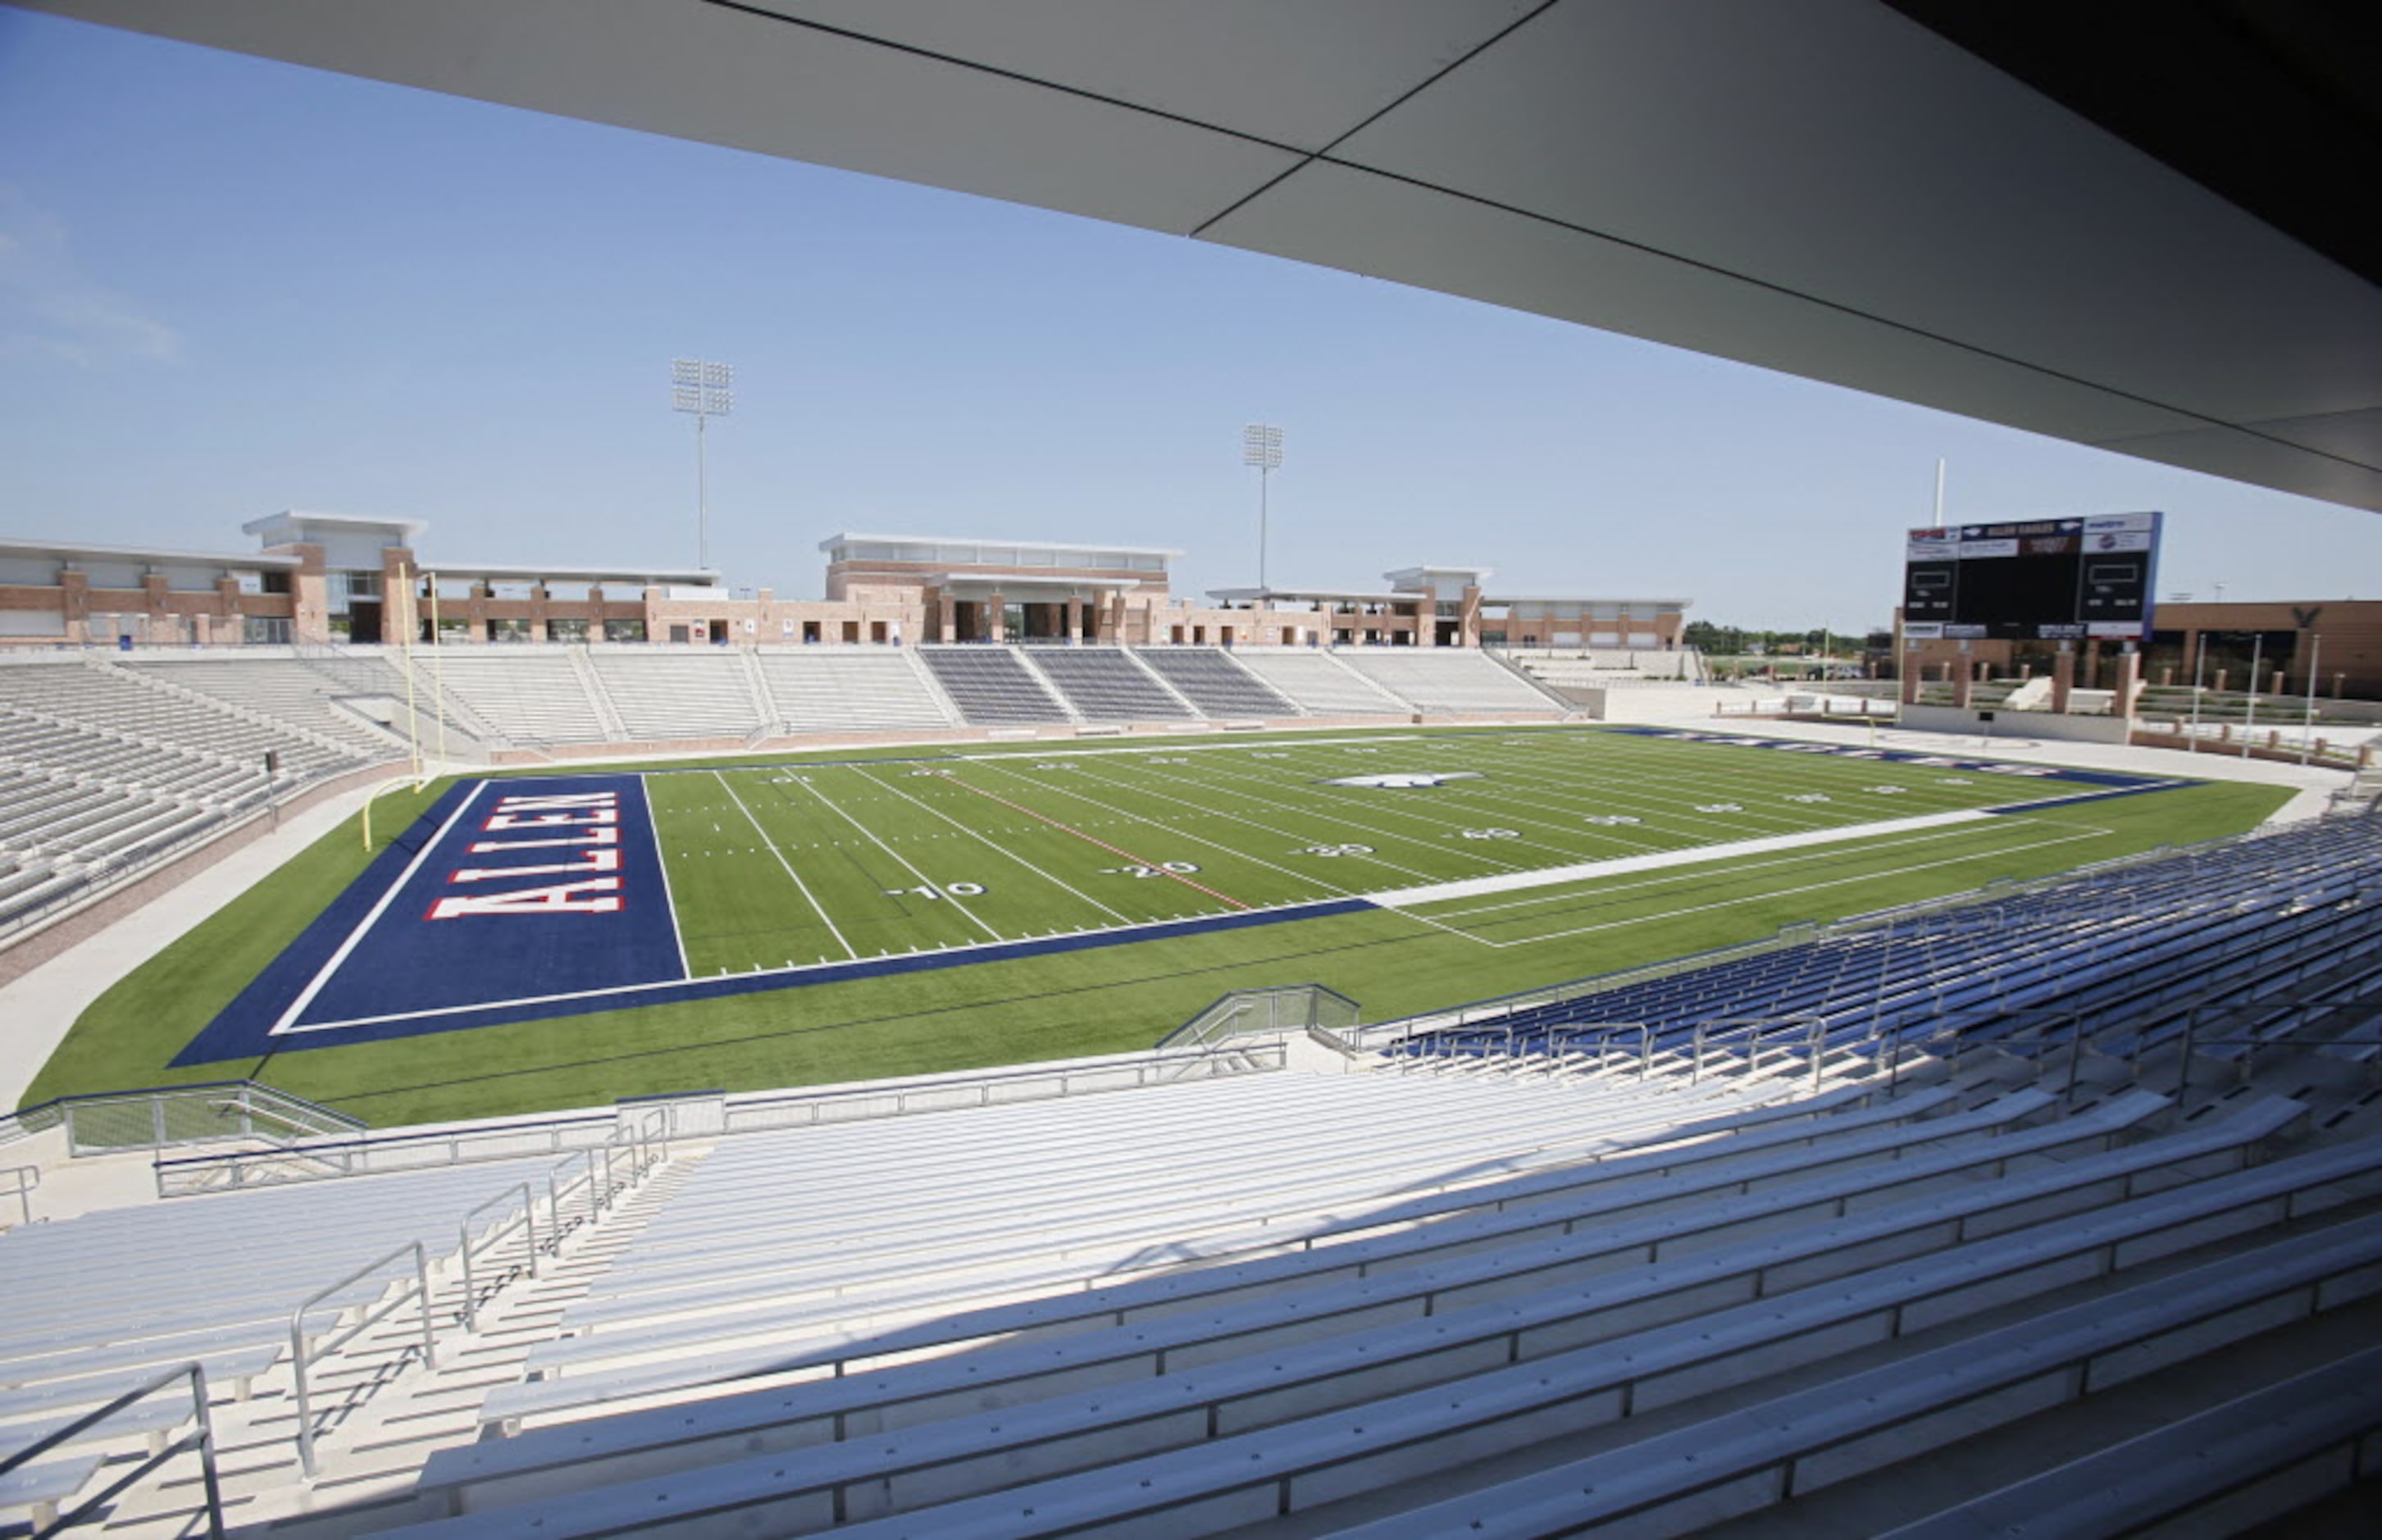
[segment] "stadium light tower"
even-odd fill
[[[1242,437],[1244,465],[1260,470],[1260,527],[1259,577],[1260,589],[1267,587],[1268,499],[1270,473],[1283,464],[1283,432],[1280,427],[1269,425],[1253,424],[1244,426]]]
[[[705,447],[706,428],[709,418],[732,414],[734,366],[727,363],[681,358],[671,361],[672,410],[694,415],[697,423],[698,462],[698,568],[708,572],[707,537],[707,471]]]

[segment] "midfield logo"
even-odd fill
[[[1354,776],[1324,780],[1320,784],[1374,789],[1412,789],[1434,787],[1454,780],[1479,778],[1479,772],[1454,771],[1450,772],[1405,772]]]

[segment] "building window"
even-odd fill
[[[581,644],[588,641],[589,622],[583,619],[554,619],[547,622],[547,634],[550,641],[559,643]]]
[[[646,640],[646,624],[643,619],[606,619],[603,623],[604,641],[618,643],[641,643]]]
[[[495,619],[488,622],[488,640],[498,643],[527,643],[533,639],[532,622],[525,619]]]
[[[248,616],[243,618],[243,643],[249,645],[288,645],[291,639],[291,622],[289,618]]]

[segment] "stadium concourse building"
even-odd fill
[[[424,523],[289,510],[242,525],[259,548],[231,554],[0,538],[0,647],[370,644],[414,637],[465,644],[775,644],[1028,643],[1220,646],[1609,647],[1678,647],[1688,600],[1487,597],[1487,567],[1422,565],[1385,573],[1381,590],[1232,588],[1211,591],[1206,604],[1172,592],[1169,548],[841,533],[820,543],[829,560],[824,599],[779,598],[772,589],[729,588],[715,571],[617,565],[505,565],[446,560],[417,550]]]

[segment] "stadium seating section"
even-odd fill
[[[993,727],[1062,723],[1073,720],[1063,702],[1008,648],[937,647],[922,649],[921,657],[966,724]]]
[[[1162,721],[1190,720],[1197,713],[1124,648],[1038,648],[1018,655],[1066,700],[1076,716],[1087,721]]]
[[[1407,716],[1417,711],[1553,718],[1565,707],[1482,654],[1448,651],[1276,652],[1190,647],[450,647],[401,653],[368,647],[0,659],[0,920],[1,933],[126,876],[264,802],[264,755],[277,755],[279,791],[407,755],[417,741],[425,756],[473,763],[508,751],[587,750],[609,745],[755,744],[778,736],[1294,719],[1305,715]]]

